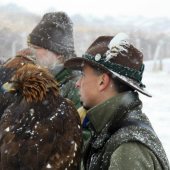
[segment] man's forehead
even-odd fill
[[[88,71],[93,70],[91,66],[90,65],[85,63],[81,68],[82,68],[81,71],[83,71],[83,72],[88,70],[90,70]]]

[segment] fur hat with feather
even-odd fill
[[[90,46],[82,57],[73,58],[66,61],[65,60],[64,66],[70,69],[77,70],[82,70],[82,66],[85,64],[89,64],[100,68],[113,77],[118,79],[135,90],[136,90],[149,97],[151,97],[151,95],[144,89],[145,87],[146,86],[142,84],[142,77],[144,69],[143,58],[143,54],[131,44],[130,44],[128,40],[128,36],[124,33],[120,33],[115,36],[101,36],[96,39]]]

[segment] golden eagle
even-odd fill
[[[26,56],[18,55],[2,67],[0,71],[1,89],[0,102],[7,100],[2,107],[0,125],[0,169],[6,170],[9,169],[36,170],[45,169],[75,170],[79,169],[80,163],[82,139],[80,118],[75,107],[72,102],[64,98],[59,94],[59,90],[56,85],[58,83],[54,80],[53,76],[44,69],[36,65]],[[7,75],[6,78],[3,74],[4,71]],[[4,80],[8,80],[4,84]]]
[[[18,53],[15,57],[15,58],[7,60],[0,68],[0,88],[4,83],[8,82],[10,77],[12,73],[19,69],[28,64],[31,64],[36,65],[35,60],[35,50],[28,48],[27,48],[18,52]],[[14,101],[15,101],[16,96],[11,93],[3,93],[4,92],[0,91],[0,118],[6,108]]]

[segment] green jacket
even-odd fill
[[[161,143],[156,135],[152,130],[150,123],[146,115],[142,113],[142,102],[140,101],[136,92],[128,91],[115,96],[105,101],[94,107],[87,112],[87,116],[90,121],[87,123],[90,130],[93,135],[85,145],[85,149],[83,155],[84,168],[87,170],[127,170],[170,170],[169,163],[164,150]],[[133,122],[132,120],[136,120],[134,122],[141,122],[143,126],[131,125],[122,126],[126,124],[126,123]]]
[[[79,78],[78,73],[77,71],[73,71],[66,68],[62,69],[55,77],[56,81],[59,83],[59,88],[61,92],[61,95],[65,98],[67,98],[71,100],[75,105],[77,109],[80,107],[81,107],[80,101],[79,99],[80,97],[78,93],[78,89],[75,85],[77,81]]]

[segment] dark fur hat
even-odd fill
[[[30,43],[41,47],[49,50],[57,54],[59,54],[64,55],[64,59],[75,57],[74,43],[73,36],[73,24],[71,20],[66,13],[62,12],[55,12],[51,13],[46,13],[38,24],[29,35],[28,38],[28,44]]]
[[[93,66],[97,66],[103,70],[104,70],[111,76],[118,79],[132,88],[150,97],[152,96],[148,93],[148,92],[144,90],[144,86],[141,81],[142,81],[142,76],[144,69],[143,58],[143,54],[137,49],[127,41],[128,36],[127,35],[123,33],[118,33],[115,37],[111,36],[102,36],[96,39],[90,46],[82,57],[73,58],[66,61],[65,60],[64,66],[70,69],[77,70],[82,70],[82,66],[85,64],[89,64]]]

